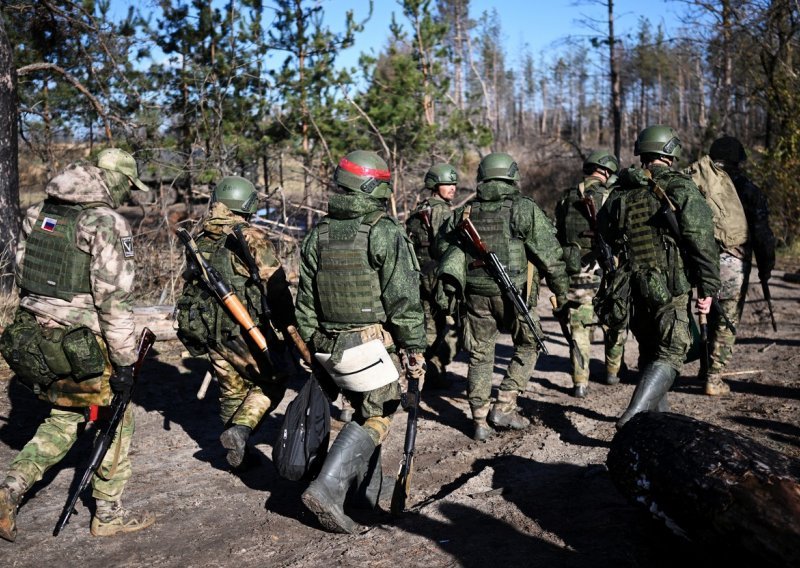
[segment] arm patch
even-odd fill
[[[132,236],[121,237],[120,241],[122,246],[124,258],[133,258],[134,256],[133,240]]]

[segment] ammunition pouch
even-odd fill
[[[601,324],[613,329],[618,329],[626,327],[629,315],[631,297],[631,271],[626,267],[621,267],[612,273],[606,273],[603,277],[599,288],[592,302],[599,321]]]
[[[207,347],[214,334],[210,332],[214,325],[209,323],[216,319],[213,312],[216,300],[212,297],[199,286],[192,285],[190,289],[187,283],[187,288],[176,303],[177,336],[192,356],[200,356],[207,353]]]
[[[670,290],[666,275],[657,269],[650,269],[636,272],[634,276],[634,285],[637,298],[644,299],[650,309],[656,310],[672,301],[673,295]]]
[[[342,350],[339,362],[329,353],[315,353],[315,357],[328,373],[340,389],[356,392],[367,392],[384,386],[398,379],[399,373],[383,343],[380,339],[374,339],[365,343]]]

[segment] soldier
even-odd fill
[[[222,446],[228,450],[226,458],[230,467],[239,468],[245,463],[248,439],[265,415],[280,404],[286,389],[286,375],[251,342],[246,339],[246,333],[225,307],[215,300],[196,272],[190,272],[178,305],[179,336],[193,355],[207,354],[220,387],[220,416],[225,427],[220,439]],[[273,322],[279,330],[295,323],[293,301],[286,278],[273,246],[261,231],[249,225],[248,220],[257,209],[257,192],[252,183],[244,178],[231,175],[220,180],[212,193],[210,209],[202,224],[202,230],[196,241],[199,250],[246,307],[252,318],[262,330],[269,330]],[[262,301],[262,290],[253,279],[233,228],[238,228],[244,237],[267,293],[267,304]]]
[[[740,246],[721,252],[720,266],[722,285],[718,302],[735,327],[741,317],[747,293],[753,253],[757,262],[759,279],[763,286],[767,286],[775,263],[775,238],[769,225],[769,211],[764,193],[741,171],[741,165],[747,158],[744,148],[738,139],[730,136],[723,136],[712,143],[709,153],[710,158],[731,177],[743,207],[747,228],[747,241]],[[709,367],[705,385],[706,395],[717,396],[729,394],[730,388],[720,376],[732,355],[735,336],[724,324],[723,319],[712,312],[709,324],[711,346]]]
[[[539,274],[543,274],[561,309],[567,304],[568,280],[562,256],[562,249],[556,238],[553,224],[533,200],[521,195],[518,186],[520,176],[517,164],[509,154],[493,153],[484,157],[479,164],[477,176],[477,197],[455,213],[445,226],[438,244],[443,253],[440,274],[443,290],[449,297],[462,296],[466,307],[463,335],[464,347],[469,354],[468,383],[467,391],[474,424],[473,440],[486,441],[493,432],[491,426],[523,430],[531,422],[517,411],[517,399],[520,392],[524,392],[537,360],[538,352],[533,333],[495,282],[481,267],[468,264],[469,247],[457,242],[455,227],[463,218],[470,218],[489,249],[495,252],[517,288],[524,289],[529,261],[535,266],[528,279],[527,298],[537,299]],[[499,388],[496,401],[491,405],[491,391],[496,337],[500,329],[511,331],[514,353]],[[535,311],[530,313],[541,336],[541,330]]]
[[[456,193],[458,180],[455,168],[449,164],[442,163],[432,166],[426,174],[424,180],[425,188],[433,192],[432,196],[423,200],[409,217],[406,226],[421,268],[420,295],[425,316],[427,345],[425,356],[427,364],[425,382],[426,388],[446,388],[449,384],[446,377],[446,367],[453,359],[457,353],[457,335],[452,317],[438,309],[434,300],[437,261],[432,254],[433,245],[441,227],[446,223],[452,213],[450,204]]]
[[[635,143],[634,154],[640,156],[643,169],[630,168],[621,172],[620,181],[627,190],[613,203],[600,231],[614,242],[625,242],[619,273],[630,276],[629,298],[619,299],[630,306],[630,328],[639,343],[639,367],[641,375],[629,406],[617,423],[618,429],[639,411],[666,409],[667,395],[682,365],[691,342],[689,323],[689,294],[693,283],[698,289],[697,309],[702,314],[709,314],[712,300],[720,288],[719,257],[710,208],[690,177],[669,169],[681,154],[681,142],[673,128],[657,124],[641,131]],[[668,208],[671,202],[677,212]]]
[[[78,437],[79,426],[86,421],[89,406],[108,406],[114,393],[128,393],[133,385],[133,365],[137,356],[137,339],[134,328],[131,291],[135,270],[133,238],[128,221],[115,210],[130,197],[132,186],[145,191],[147,187],[138,179],[136,162],[130,154],[114,148],[100,151],[94,164],[80,162],[72,164],[48,182],[44,201],[27,209],[16,254],[16,281],[20,288],[20,303],[13,322],[2,336],[3,354],[20,381],[54,406],[33,437],[14,459],[0,489],[0,537],[13,542],[16,536],[16,511],[26,491],[65,456]],[[129,405],[111,447],[91,481],[96,505],[89,532],[95,536],[108,536],[145,529],[156,521],[150,512],[135,512],[123,507],[120,499],[132,470],[128,455],[134,427],[133,409]]]
[[[592,232],[596,230],[596,219],[590,217],[602,208],[614,186],[608,182],[615,181],[619,166],[617,158],[608,150],[596,150],[590,154],[583,164],[584,179],[578,186],[566,190],[555,211],[557,236],[563,248],[567,274],[570,278],[570,289],[568,295],[569,325],[574,342],[572,347],[571,360],[574,397],[585,398],[588,392],[591,330],[597,325],[592,302],[600,283],[602,272],[598,256],[593,247]],[[605,327],[605,340],[606,384],[613,385],[619,382],[618,374],[621,366],[625,339],[625,329]],[[587,200],[592,200],[594,207],[587,207]]]
[[[377,506],[381,483],[380,447],[387,435],[392,416],[400,402],[398,349],[404,349],[407,357],[406,378],[422,383],[425,375],[424,352],[426,345],[423,313],[419,297],[419,270],[411,243],[402,227],[385,213],[385,200],[391,195],[390,174],[386,163],[376,153],[358,150],[347,154],[339,163],[333,177],[338,192],[329,198],[328,214],[306,237],[302,246],[297,311],[300,334],[354,408],[353,420],[345,425],[333,443],[320,473],[303,494],[301,499],[328,531],[356,534],[361,528],[343,512],[344,499],[354,484],[361,504],[371,507]]]

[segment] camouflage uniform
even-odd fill
[[[53,466],[61,460],[77,439],[80,424],[86,421],[85,412],[90,405],[109,406],[112,396],[109,380],[115,368],[130,366],[136,361],[137,339],[135,335],[131,293],[135,268],[131,229],[125,218],[114,210],[118,205],[111,196],[105,171],[89,164],[79,163],[70,166],[51,180],[46,187],[47,200],[29,208],[23,221],[16,257],[16,279],[22,290],[17,319],[33,314],[45,337],[52,337],[62,332],[84,327],[91,330],[105,360],[103,373],[77,382],[71,376],[59,377],[39,392],[39,397],[54,405],[50,415],[12,462],[4,486],[16,501]],[[69,300],[26,291],[26,246],[34,230],[54,231],[54,225],[45,208],[52,203],[86,205],[78,215],[74,227],[74,246],[87,257],[90,292],[76,293]],[[119,430],[97,473],[92,477],[92,496],[98,500],[98,511],[92,525],[92,534],[114,534],[95,532],[101,504],[119,506],[119,499],[132,472],[128,454],[134,429],[133,413],[129,406]],[[0,536],[12,540],[16,533],[12,510],[0,495]],[[146,513],[142,519],[130,519],[139,529],[152,523],[156,518]],[[61,259],[52,258],[54,266]]]
[[[602,273],[596,254],[593,250],[591,237],[587,234],[591,229],[583,199],[588,196],[595,201],[595,211],[600,211],[613,189],[604,184],[597,177],[587,176],[579,186],[566,190],[555,211],[557,236],[564,250],[564,259],[570,280],[570,289],[567,295],[570,328],[575,345],[582,356],[584,366],[579,365],[579,358],[575,352],[571,353],[572,375],[574,386],[587,385],[589,380],[589,370],[591,330],[598,324],[595,316],[592,300],[600,284]],[[605,326],[605,362],[608,376],[617,377],[623,358],[626,329],[613,329]]]
[[[478,184],[476,200],[457,210],[443,230],[438,245],[443,252],[439,275],[443,287],[456,283],[454,292],[463,291],[466,313],[463,335],[464,348],[469,354],[468,385],[467,393],[475,425],[475,439],[484,440],[490,433],[485,420],[492,422],[491,413],[497,411],[514,417],[514,428],[522,428],[529,422],[515,413],[517,394],[525,391],[539,355],[533,334],[525,322],[491,279],[478,273],[482,268],[468,270],[469,254],[454,238],[456,226],[465,215],[465,209],[470,208],[470,218],[474,218],[476,209],[507,224],[511,232],[509,247],[519,245],[519,258],[501,259],[518,289],[523,290],[527,263],[531,262],[535,266],[527,296],[533,304],[538,295],[539,274],[544,276],[550,289],[557,296],[559,306],[565,305],[569,282],[562,257],[562,249],[556,238],[553,224],[534,201],[520,195],[518,186],[503,180],[492,179]],[[510,331],[515,352],[499,386],[497,402],[490,413],[491,391],[496,337],[500,330]],[[541,335],[541,329],[536,312],[532,308],[530,314]],[[488,235],[481,234],[485,241]]]
[[[451,217],[452,211],[449,203],[436,194],[422,201],[411,214],[407,223],[407,229],[420,265],[421,274],[420,283],[420,297],[425,317],[427,348],[425,356],[428,366],[426,373],[425,384],[431,387],[434,382],[444,378],[447,365],[453,360],[457,353],[458,337],[452,317],[436,307],[435,292],[437,261],[432,254],[432,250],[436,236],[441,228]],[[429,227],[419,213],[428,210],[430,226]]]

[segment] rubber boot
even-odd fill
[[[605,382],[606,385],[615,385],[619,383],[620,379],[617,372],[615,372],[607,371]]]
[[[722,396],[730,394],[730,387],[722,379],[722,378],[715,374],[708,374],[705,385],[705,394],[711,396]]]
[[[499,390],[498,397],[491,410],[488,416],[488,420],[494,427],[504,427],[518,430],[523,429],[530,425],[530,421],[526,418],[519,414],[516,404],[518,393],[517,391],[509,391]]]
[[[343,504],[351,485],[358,479],[363,477],[367,471],[376,446],[366,430],[354,422],[350,422],[343,428],[331,447],[329,453],[317,478],[310,484],[301,497],[304,504],[318,519],[324,528],[332,532],[356,534],[361,531],[359,526],[343,512]]]
[[[490,404],[486,404],[483,406],[472,409],[474,429],[473,440],[478,441],[485,442],[490,438],[494,431],[488,423],[487,418],[490,408]]]
[[[156,520],[155,515],[149,512],[142,512],[138,513],[124,508],[119,501],[108,501],[96,499],[96,511],[91,523],[90,531],[93,536],[113,536],[117,534],[135,532],[151,526]]]
[[[249,426],[234,424],[223,432],[220,437],[221,444],[228,452],[226,457],[227,461],[231,467],[236,468],[240,467],[244,460],[246,452],[246,445],[252,430]]]
[[[573,388],[572,395],[573,397],[581,399],[586,398],[588,394],[588,388],[589,386],[587,382],[582,382],[580,383],[576,383]]]
[[[28,486],[13,476],[8,476],[5,481],[0,487],[0,537],[14,543],[17,534],[16,523],[16,517],[17,509]]]
[[[381,459],[381,450],[382,446],[377,446],[370,458],[368,466],[362,475],[359,475],[356,480],[357,485],[356,498],[354,502],[354,506],[365,509],[377,509],[381,494],[383,479],[383,475]]]
[[[645,411],[657,411],[666,404],[666,396],[674,381],[677,374],[676,370],[664,363],[654,362],[646,367],[634,392],[628,407],[616,424],[618,430],[637,413]]]

